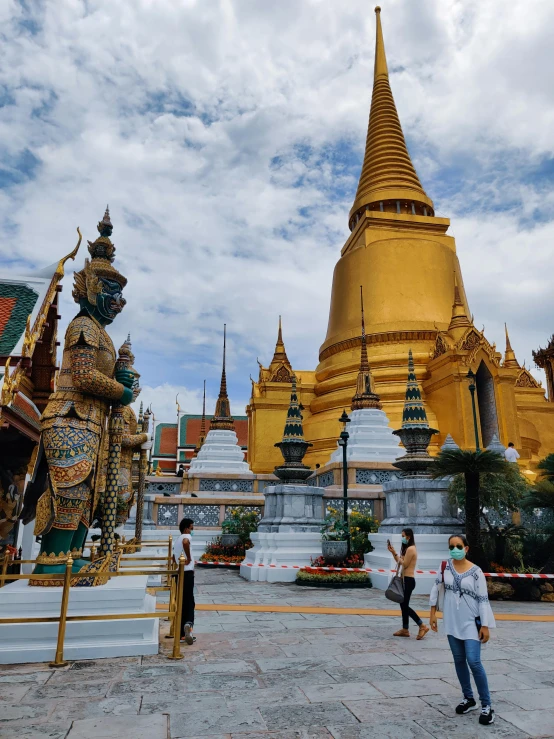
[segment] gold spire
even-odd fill
[[[506,347],[504,359],[503,366],[507,368],[520,368],[519,364],[515,356],[515,354],[511,346],[506,323],[505,324]]]
[[[292,368],[287,356],[282,336],[281,316],[279,316],[279,322],[278,335],[273,358],[269,366],[270,377],[270,381],[275,382],[292,382]]]
[[[219,396],[217,401],[214,415],[210,423],[210,430],[218,429],[223,430],[235,430],[233,417],[231,416],[230,405],[227,392],[226,375],[226,324],[224,324],[224,333],[223,356],[222,372]]]
[[[203,406],[201,422],[200,431],[196,447],[194,452],[194,456],[197,456],[205,441],[206,435],[206,380],[204,380],[203,385]]]
[[[360,367],[357,379],[356,392],[352,399],[351,409],[356,410],[366,408],[382,408],[379,397],[375,392],[368,359],[365,327],[363,297],[363,287],[360,285],[361,309],[361,325],[362,329]]]
[[[388,71],[380,17],[381,9],[376,6],[376,35],[374,81],[364,160],[354,203],[350,212],[350,219],[367,206],[376,206],[374,209],[433,216],[433,202],[426,194],[420,182],[408,152],[389,82]]]
[[[452,308],[452,315],[448,330],[470,327],[472,325],[466,313],[464,305],[461,298],[456,273],[454,273],[454,300]]]

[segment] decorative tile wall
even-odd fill
[[[183,517],[192,518],[196,526],[215,527],[219,526],[220,505],[183,505]]]
[[[174,527],[178,525],[178,504],[159,504],[157,509],[158,513],[157,524],[160,526],[172,526]]]
[[[199,491],[222,492],[253,492],[253,480],[246,480],[204,479],[200,479]]]
[[[361,513],[373,515],[374,511],[374,500],[354,499],[348,498],[348,507]],[[327,516],[328,508],[333,508],[342,511],[343,509],[343,498],[338,498],[336,499],[324,499],[325,507],[325,512]]]
[[[356,484],[367,484],[365,485],[374,484],[383,484],[384,482],[388,482],[392,480],[399,479],[403,476],[402,472],[382,470],[360,469],[356,469]]]

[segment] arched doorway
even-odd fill
[[[476,374],[476,378],[477,398],[479,411],[481,436],[483,447],[487,447],[490,443],[494,434],[498,434],[498,421],[493,377],[484,361],[481,361]]]

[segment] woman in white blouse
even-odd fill
[[[453,654],[456,671],[463,693],[463,700],[456,708],[456,714],[465,714],[477,708],[471,685],[469,669],[471,669],[478,691],[482,707],[479,723],[485,725],[493,724],[495,716],[492,708],[486,673],[481,660],[481,644],[489,641],[489,628],[495,627],[495,621],[489,601],[486,581],[481,569],[466,558],[469,548],[466,538],[461,535],[452,535],[449,540],[450,559],[443,565],[431,592],[430,601],[430,626],[433,631],[437,631],[437,610],[442,610],[445,630]],[[445,602],[438,603],[443,597]]]

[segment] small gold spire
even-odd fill
[[[281,316],[279,316],[278,336],[273,357],[269,366],[269,377],[271,382],[292,382],[292,367],[287,356],[282,334],[282,327]]]
[[[380,16],[381,12],[381,8],[378,5],[375,9],[376,17],[376,44],[374,70],[374,80],[377,80],[381,76],[388,78],[388,69],[386,57]]]
[[[504,359],[503,366],[507,368],[520,368],[519,364],[517,360],[514,352],[511,345],[508,332],[506,322],[505,324],[506,347]]]
[[[454,271],[454,300],[452,308],[452,315],[450,324],[448,329],[449,331],[453,329],[470,327],[472,324],[468,318],[461,297],[456,274]]]
[[[379,409],[382,407],[378,396],[375,391],[367,353],[367,347],[365,329],[365,323],[363,299],[363,287],[360,285],[361,311],[361,326],[362,330],[361,339],[361,345],[360,368],[358,374],[356,388],[356,392],[352,399],[351,409],[356,410],[366,408],[375,408]]]

